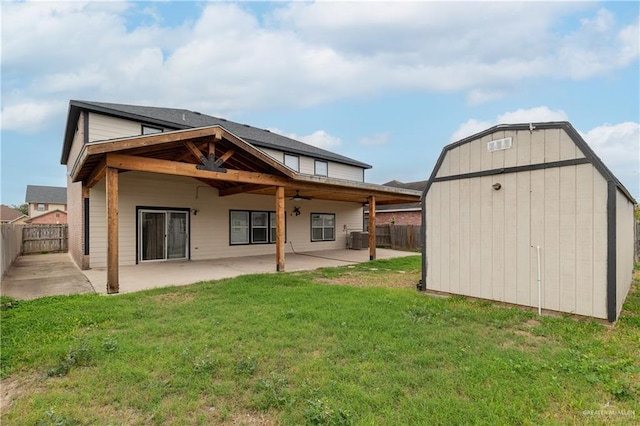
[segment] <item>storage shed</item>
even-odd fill
[[[444,147],[422,196],[424,234],[421,290],[468,296],[615,321],[618,317],[631,284],[633,271],[634,209],[635,201],[569,122],[551,122],[508,125],[498,125]]]

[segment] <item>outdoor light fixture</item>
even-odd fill
[[[197,215],[198,211],[198,209],[192,209],[192,213],[194,216]]]
[[[495,191],[496,189],[496,191],[501,189],[501,184],[499,183],[494,183],[492,186]]]

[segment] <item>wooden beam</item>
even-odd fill
[[[215,164],[216,166],[220,166],[235,154],[233,150],[229,150],[226,152],[216,160]]]
[[[119,259],[118,248],[118,181],[118,170],[110,167],[106,167],[106,186],[107,230],[107,294],[119,293],[119,267],[118,263]]]
[[[120,154],[107,154],[107,167],[117,168],[123,170],[149,172],[192,177],[241,183],[245,183],[276,186],[289,186],[289,180],[285,178],[262,173],[233,170],[229,170],[225,173],[205,170],[198,170],[195,164],[182,163],[174,161],[124,155]]]
[[[219,190],[219,196],[222,197],[226,196],[239,194],[257,190],[262,189],[267,187],[266,185],[248,184],[237,185],[229,188]]]
[[[212,153],[213,154],[215,155],[215,142],[208,142],[207,147],[208,145],[208,156],[210,157]]]
[[[106,170],[106,158],[103,158],[92,172],[87,179],[85,186],[88,188],[92,188],[96,184],[105,176]]]
[[[203,164],[206,159],[206,158],[198,148],[197,148],[193,142],[189,141],[185,141],[184,144],[188,149],[195,157],[195,158]]]
[[[375,225],[376,205],[376,201],[375,196],[370,196],[369,199],[369,248],[370,260],[376,260],[376,229]]]
[[[279,273],[285,271],[285,197],[285,188],[279,185],[276,189],[276,269]]]

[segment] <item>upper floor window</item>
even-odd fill
[[[159,133],[163,132],[163,129],[145,125],[142,125],[142,135],[148,135],[152,134]]]
[[[315,159],[315,163],[314,174],[320,176],[328,176],[328,164],[326,161],[316,160]]]
[[[288,154],[284,154],[284,164],[290,168],[297,172],[299,172],[299,156]]]
[[[40,203],[38,203],[37,206],[37,211],[45,211],[46,209],[46,204]]]

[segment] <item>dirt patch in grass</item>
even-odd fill
[[[22,395],[26,393],[30,393],[37,387],[36,380],[36,376],[30,377],[8,377],[0,380],[0,412],[5,412],[12,404],[12,403]]]
[[[150,301],[156,302],[164,304],[169,303],[187,303],[192,301],[196,298],[193,294],[181,292],[172,292],[170,293],[166,293],[153,296],[149,297]]]
[[[268,414],[264,413],[243,413],[241,414],[236,414],[231,416],[230,423],[235,426],[255,426],[253,425],[267,426],[275,424]]]
[[[399,288],[415,288],[420,278],[420,273],[415,271],[410,272],[398,271],[389,271],[386,273],[368,274],[358,271],[348,272],[338,277],[328,278],[315,278],[314,281],[325,284],[336,285],[346,285],[356,287],[376,287]]]

